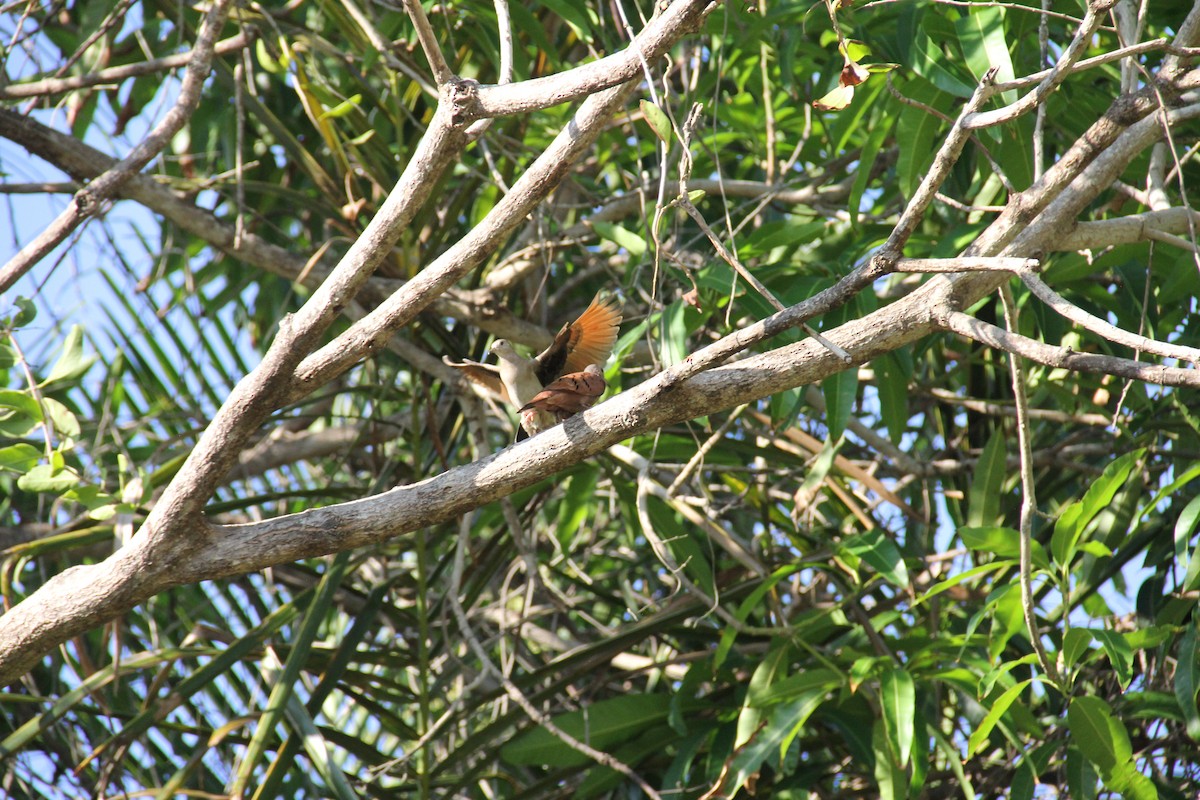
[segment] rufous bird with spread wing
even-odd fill
[[[521,357],[507,340],[497,339],[489,350],[499,358],[497,367],[469,361],[456,362],[444,357],[443,362],[459,369],[473,382],[520,409],[522,426],[529,435],[540,432],[593,405],[605,389],[601,366],[607,361],[617,337],[622,316],[617,300],[598,296],[574,322],[564,325],[547,349],[533,358]]]

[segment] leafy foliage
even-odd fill
[[[396,537],[388,545],[172,590],[60,648],[0,697],[0,786],[12,797],[157,795],[634,797],[643,791],[629,772],[666,797],[1036,797],[1041,783],[1065,796],[1194,797],[1200,788],[1197,633],[1200,412],[1187,393],[1031,364],[1026,371],[1039,510],[1032,556],[1038,627],[1062,680],[1045,675],[1034,656],[1017,586],[1020,494],[1008,367],[1003,354],[941,334],[813,386],[631,440],[606,455],[450,524]],[[626,297],[626,326],[608,382],[616,392],[773,309],[712,252],[700,228],[657,190],[677,180],[682,122],[694,102],[705,114],[691,151],[697,206],[719,236],[784,304],[796,303],[831,285],[881,244],[927,169],[948,122],[990,66],[1004,78],[1039,71],[1039,15],[1025,6],[910,2],[845,7],[726,3],[664,63],[647,65],[656,79],[539,211],[463,284],[472,290],[513,264],[525,277],[503,287],[511,310],[552,330],[606,287]],[[30,279],[5,313],[0,400],[0,591],[10,607],[65,568],[104,559],[130,535],[206,424],[313,284],[283,265],[255,269],[167,220],[149,237],[143,223],[103,222],[109,237],[81,326],[55,316],[55,300]],[[155,179],[237,229],[306,259],[345,253],[415,151],[437,102],[409,17],[385,4],[316,2],[244,7],[226,33],[253,31],[253,44],[219,57],[199,110],[154,169]],[[512,442],[511,420],[491,410],[480,427],[473,403],[409,356],[386,352],[272,419],[208,508],[222,523],[270,518],[411,484]],[[46,8],[32,3],[3,25],[11,80],[81,75],[188,49],[200,17],[190,5],[87,2]],[[1075,305],[1122,328],[1197,347],[1200,274],[1188,249],[1143,241],[1048,255],[1043,279]],[[368,288],[367,301],[410,278],[481,220],[570,118],[565,106],[500,120],[460,158]],[[952,257],[989,225],[992,209],[1035,180],[1032,117],[978,133],[907,246],[909,256]],[[617,4],[554,2],[512,7],[515,81],[557,73],[628,45]],[[176,79],[161,71],[41,98],[36,116],[123,151],[128,129],[143,129]],[[1045,103],[1043,163],[1053,163],[1121,93],[1118,61],[1073,74]],[[495,8],[470,0],[426,9],[453,72],[486,83],[498,79]],[[398,334],[410,353],[481,357],[488,336],[440,308]],[[1085,352],[1126,353],[1055,315],[1015,283],[1023,334]],[[891,302],[913,284],[897,276],[818,321],[823,330]],[[1178,31],[1187,3],[1147,3],[1143,41]],[[1078,28],[1079,3],[1058,1],[1044,21],[1055,54]],[[1092,221],[1141,211],[1135,192],[1109,191]],[[1182,159],[1170,196],[1191,185],[1196,160]],[[1119,47],[1108,28],[1088,45],[1087,57]],[[834,91],[846,102],[839,112],[812,108]],[[1002,315],[991,298],[972,311],[986,321]],[[1144,186],[1149,154],[1123,180]],[[1165,55],[1155,48],[1137,57],[1151,71]],[[863,67],[865,81],[847,81],[847,62]],[[571,741],[611,754],[601,764]]]

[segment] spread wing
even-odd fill
[[[511,403],[508,393],[501,379],[498,369],[494,366],[468,360],[456,362],[443,355],[442,361],[446,364],[454,368],[473,385],[482,389],[485,393],[497,398],[506,403]]]
[[[622,315],[618,301],[614,297],[602,298],[598,294],[587,309],[574,322],[564,326],[550,346],[538,358],[538,378],[544,387],[563,374],[581,372],[590,364],[602,365],[607,361],[617,337]]]

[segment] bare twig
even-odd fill
[[[597,138],[612,115],[624,102],[635,86],[631,83],[591,96],[582,104],[572,120],[478,225],[426,267],[412,280],[333,341],[311,355],[299,366],[292,396],[296,400],[340,374],[366,356],[382,348],[392,333],[409,322],[414,316],[490,253],[506,233],[514,229],[550,192],[565,173],[565,167],[575,161]]]
[[[741,405],[732,411],[717,429],[706,440],[696,451],[666,490],[667,496],[674,496],[680,488],[691,476],[704,459],[713,446],[721,440],[732,425],[749,406]]]
[[[1149,240],[1163,234],[1180,234],[1189,232],[1192,223],[1200,223],[1200,213],[1180,207],[1173,207],[1160,211],[1152,211],[1104,220],[1079,222],[1072,231],[1056,241],[1054,250],[1070,251],[1096,249]]]
[[[981,271],[985,272],[1000,271],[1013,273],[1038,270],[1040,263],[1037,259],[1030,259],[1010,257],[961,256],[953,258],[902,258],[895,263],[895,273],[952,273],[974,271]]]
[[[1121,329],[1069,302],[1043,282],[1039,275],[1023,270],[1017,274],[1035,295],[1062,316],[1107,340],[1138,350],[1169,358],[1200,364],[1200,350],[1193,348],[1159,341]]]
[[[189,52],[167,56],[63,78],[52,78],[0,86],[0,100],[47,96],[93,86],[116,83],[129,78],[176,68],[187,65],[193,54]],[[247,47],[255,39],[252,30],[243,32],[214,44],[215,55],[225,55]]]
[[[1025,392],[1025,375],[1018,355],[1010,352],[1009,359],[1017,422],[1022,498],[1020,514],[1020,544],[1019,551],[1021,596],[1023,613],[1030,641],[1046,679],[1053,684],[1060,685],[1060,677],[1055,665],[1048,657],[1042,642],[1036,616],[1032,586],[1032,527],[1037,514],[1036,494],[1028,416],[1028,403]],[[1006,327],[1011,335],[1018,330],[1018,311],[1011,291],[1005,283],[1000,288]]]
[[[1076,62],[1067,72],[1072,74],[1126,58],[1158,50],[1173,50],[1165,37],[1116,49],[1106,53]],[[1057,66],[1011,80],[997,83],[996,88],[998,92],[1024,88],[1038,83],[1051,76],[1058,67]]]
[[[1200,370],[1151,365],[1119,357],[1080,353],[1065,347],[1049,345],[980,321],[965,313],[956,310],[936,309],[935,313],[940,324],[947,330],[1047,366],[1077,371],[1113,375],[1165,386],[1200,387]]]
[[[935,197],[937,192],[958,159],[970,135],[964,123],[992,94],[996,68],[992,68],[984,76],[949,131],[933,160],[928,171],[913,195],[889,237],[874,258],[887,262],[900,258],[904,247]]]
[[[778,311],[782,311],[785,307],[763,283],[746,268],[734,254],[728,250],[711,229],[699,211],[690,200],[688,183],[692,170],[691,142],[694,131],[703,107],[698,103],[693,105],[683,126],[681,131],[683,147],[680,166],[679,195],[675,202],[688,213],[701,229],[720,256],[745,280]]]
[[[500,58],[497,85],[511,84],[513,75],[513,44],[512,23],[508,0],[492,0],[497,17]],[[468,130],[469,139],[476,140],[491,126],[491,118],[485,118],[476,121]],[[485,146],[484,152],[493,175],[493,179],[507,192],[507,188],[493,164],[490,152]]]
[[[1011,405],[960,396],[951,391],[934,387],[922,391],[940,402],[961,407],[983,414],[998,416],[1015,416],[1015,409]],[[1058,424],[1071,424],[1106,427],[1112,422],[1108,415],[1093,413],[1082,413],[1074,414],[1051,409],[1031,408],[1025,413],[1031,419],[1041,419]]]
[[[440,90],[454,79],[454,75],[447,62],[423,7],[419,0],[403,0],[403,5],[415,27],[418,40],[425,54],[428,61],[437,86]]]

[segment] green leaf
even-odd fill
[[[867,127],[869,131],[866,143],[862,147],[860,162],[850,194],[847,210],[850,215],[851,224],[857,227],[858,223],[861,201],[870,181],[875,163],[896,122],[896,114],[884,113]],[[881,108],[882,104],[875,102],[878,93],[872,93],[867,102]],[[879,88],[882,92],[882,82]]]
[[[848,369],[834,374],[822,382],[822,390],[826,405],[826,421],[829,439],[836,441],[841,438],[851,414],[857,394],[858,376],[856,369]]]
[[[25,473],[32,469],[41,458],[41,451],[27,443],[19,443],[4,447],[0,447],[0,470],[7,470],[19,473]]]
[[[1032,679],[1027,679],[1014,685],[1001,694],[991,705],[987,714],[970,735],[967,750],[969,756],[976,755],[984,745],[996,725],[1024,690],[1032,683]]]
[[[1080,658],[1086,653],[1091,653],[1090,646],[1093,640],[1091,629],[1078,627],[1073,627],[1064,635],[1061,653],[1064,665],[1068,667],[1072,667],[1080,663]]]
[[[995,525],[1001,522],[1000,504],[1005,478],[1005,435],[1000,429],[993,433],[981,454],[976,466],[970,492],[968,516],[968,524],[973,527],[981,527],[987,525]]]
[[[1188,548],[1200,517],[1200,494],[1190,500],[1180,514],[1174,527],[1174,546],[1176,561],[1185,572],[1189,571],[1191,560],[1196,557],[1196,553]]]
[[[734,748],[739,748],[753,737],[758,729],[764,716],[761,703],[754,702],[776,681],[776,675],[785,674],[789,662],[791,649],[786,641],[777,639],[772,644],[771,648],[760,662],[751,676],[745,701],[737,722],[737,733],[734,743]]]
[[[1180,638],[1177,659],[1177,665],[1174,677],[1174,693],[1185,720],[1189,737],[1196,741],[1200,741],[1200,712],[1197,707],[1197,690],[1200,683],[1200,646],[1197,633],[1198,623],[1195,616]]]
[[[594,12],[582,4],[570,2],[563,0],[541,0],[543,4],[566,22],[580,39],[586,42],[593,40],[592,26],[593,22],[591,16]]]
[[[56,435],[62,437],[78,438],[81,433],[81,427],[76,417],[65,405],[51,397],[43,397],[44,409],[52,424]]]
[[[1005,10],[997,7],[972,7],[967,15],[956,20],[955,26],[964,55],[966,64],[977,81],[981,80],[986,72],[993,67],[999,68],[995,78],[999,82],[1011,81],[1015,76],[1005,36]],[[1016,99],[1014,90],[1005,95],[1005,102],[1011,102]]]
[[[884,722],[880,718],[872,727],[872,736],[871,743],[875,758],[874,775],[878,785],[880,800],[901,800],[907,796],[907,776],[890,750]]]
[[[776,681],[765,687],[749,693],[746,701],[748,705],[763,708],[792,700],[799,696],[818,690],[825,692],[831,691],[841,686],[844,681],[843,676],[835,670],[824,668],[816,668],[803,670]]]
[[[914,605],[919,605],[957,585],[978,576],[1018,566],[1018,562],[1014,560],[1001,560],[982,565],[951,576],[932,587],[918,598]]]
[[[750,614],[758,608],[764,596],[773,591],[774,587],[781,581],[797,572],[801,567],[797,564],[790,564],[777,569],[765,580],[761,581],[738,607],[734,617],[743,623]],[[723,634],[713,655],[713,664],[712,669],[715,671],[721,668],[729,654],[737,635],[737,628],[733,626],[728,626]]]
[[[1081,800],[1094,800],[1097,796],[1097,783],[1099,776],[1091,762],[1083,756],[1078,747],[1071,746],[1067,748],[1066,769],[1069,797]]]
[[[882,420],[887,429],[889,438],[895,444],[899,444],[908,426],[909,414],[908,402],[910,373],[906,371],[898,358],[894,354],[890,353],[872,361],[875,370],[878,395]]]
[[[18,296],[12,301],[16,311],[11,317],[2,321],[4,328],[13,329],[17,329],[25,327],[32,323],[36,317],[37,313],[37,307],[31,299],[23,296]]]
[[[1132,665],[1133,651],[1124,636],[1111,630],[1093,630],[1094,637],[1099,640],[1106,653],[1123,690],[1127,688],[1133,676]]]
[[[739,788],[745,785],[748,778],[758,771],[766,760],[774,756],[783,757],[792,741],[801,731],[812,714],[825,700],[825,691],[813,690],[796,699],[775,708],[765,722],[752,731],[748,739],[739,746],[731,765],[732,776],[726,781],[726,785]]]
[[[29,393],[6,389],[0,389],[0,409],[9,409],[31,419],[36,423],[44,421],[44,417],[41,407]]]
[[[846,537],[841,543],[838,549],[866,562],[877,572],[893,584],[900,587],[907,587],[909,580],[906,566],[899,548],[887,536],[880,528]]]
[[[575,536],[591,516],[594,510],[595,491],[600,472],[596,466],[585,464],[581,469],[569,476],[562,499],[559,506],[557,524],[555,530],[556,537],[564,547],[570,545]]]
[[[1014,582],[996,588],[992,593],[986,606],[992,611],[993,621],[988,648],[991,659],[998,659],[1012,636],[1020,633],[1028,635],[1024,620],[1021,602],[1021,594],[1018,584]]]
[[[1032,800],[1034,793],[1036,781],[1036,774],[1028,758],[1023,758],[1017,768],[1007,800]]]
[[[1012,528],[997,526],[963,527],[957,531],[965,546],[978,552],[990,553],[999,557],[1009,559],[1019,558],[1020,546],[1020,532]],[[1034,566],[1040,568],[1049,568],[1050,564],[1045,551],[1040,542],[1033,540],[1031,544],[1031,555]]]
[[[907,767],[912,750],[915,722],[915,691],[913,679],[907,671],[897,668],[887,670],[881,675],[880,700],[886,730],[892,750],[897,755],[900,767]]]
[[[615,243],[629,252],[631,256],[639,257],[646,253],[647,247],[644,238],[619,225],[605,222],[594,222],[593,227],[602,237]]]
[[[622,695],[592,704],[581,710],[555,716],[550,719],[555,726],[577,739],[601,750],[642,732],[647,728],[665,721],[668,713],[669,697],[664,693]],[[571,748],[548,730],[539,727],[526,732],[502,747],[499,752],[504,760],[515,765],[540,765],[564,767],[588,762],[588,757]]]
[[[1089,488],[1081,500],[1070,504],[1060,511],[1051,540],[1051,550],[1056,564],[1065,567],[1070,564],[1076,554],[1078,541],[1094,518],[1110,504],[1116,493],[1125,482],[1137,461],[1143,456],[1145,450],[1136,450],[1119,457],[1107,466],[1102,474]]]
[[[1080,696],[1073,699],[1068,709],[1068,723],[1073,741],[1081,751],[1098,769],[1102,779],[1106,785],[1121,766],[1130,762],[1132,751],[1127,732],[1118,720],[1114,719],[1107,703],[1098,697]]]
[[[313,727],[296,694],[299,676],[305,666],[321,627],[329,613],[349,563],[349,554],[343,551],[329,561],[294,639],[289,642],[291,649],[281,671],[272,676],[273,684],[264,709],[259,718],[233,782],[233,793],[241,796],[251,777],[265,756],[268,742],[275,734],[275,727],[286,718],[295,727]],[[335,789],[344,784],[345,776],[333,774],[341,769],[329,760],[314,756],[324,743],[320,738],[309,734],[304,736],[309,749],[309,755],[327,785]],[[339,791],[338,796],[347,797],[345,793]]]
[[[647,123],[659,140],[668,145],[671,143],[672,127],[668,115],[656,105],[643,98],[639,103],[642,112]]]
[[[323,111],[319,116],[320,119],[331,119],[344,117],[359,109],[362,101],[362,94],[355,94],[334,106]]]
[[[25,491],[53,494],[59,494],[73,487],[79,483],[80,477],[75,471],[69,468],[57,468],[52,464],[39,464],[27,472],[18,479],[18,486]]]
[[[933,142],[944,124],[938,117],[922,109],[905,106],[900,110],[896,130],[897,140],[905,142]],[[897,178],[900,191],[906,196],[911,196],[919,185],[935,155],[933,148],[915,147],[903,147],[897,157]],[[919,78],[908,82],[901,91],[913,97],[912,87],[916,84],[928,88],[927,95],[940,95],[936,90]],[[933,97],[913,96],[918,100],[928,103]]]
[[[974,87],[967,82],[960,71],[951,67],[953,63],[940,49],[927,32],[923,28],[916,31],[911,47],[910,55],[914,71],[942,90],[961,98],[968,98],[974,93]],[[927,18],[933,15],[927,14]]]
[[[40,385],[44,387],[54,383],[75,381],[88,371],[98,358],[96,354],[83,354],[83,330],[81,326],[73,325],[62,345],[61,353],[48,375]]]
[[[278,59],[273,56],[264,39],[260,38],[255,41],[256,58],[259,65],[267,72],[273,74],[284,74],[287,70],[287,65],[289,60],[286,48]]]

